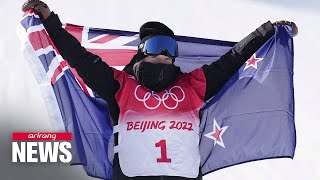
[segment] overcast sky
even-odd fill
[[[278,159],[252,162],[220,170],[204,177],[205,180],[214,179],[260,179],[264,180],[279,179],[299,180],[304,179],[320,179],[320,159],[318,155],[320,151],[320,141],[319,137],[320,119],[317,114],[320,109],[320,86],[319,73],[320,59],[316,56],[320,50],[320,46],[317,41],[320,30],[320,2],[316,0],[301,1],[297,0],[226,0],[222,1],[214,0],[200,0],[196,1],[188,0],[179,1],[169,0],[154,1],[148,0],[93,0],[89,1],[81,0],[65,0],[61,1],[46,0],[49,7],[58,14],[63,22],[102,28],[137,31],[144,22],[154,20],[164,22],[178,35],[235,41],[239,41],[249,33],[266,21],[285,20],[293,21],[298,25],[299,34],[294,40],[295,59],[294,64],[294,76],[296,111],[295,116],[297,135],[297,146],[294,159]],[[4,175],[4,179],[74,179],[81,180],[90,179],[84,172],[81,167],[70,167],[59,164],[52,165],[48,164],[43,165],[35,164],[10,164],[11,148],[11,132],[16,131],[41,131],[50,130],[50,125],[47,113],[37,85],[32,73],[22,55],[18,38],[15,31],[16,26],[22,15],[20,8],[24,1],[20,0],[2,0],[0,8],[1,12],[0,45],[0,174]]]

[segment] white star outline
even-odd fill
[[[245,61],[246,65],[243,70],[243,71],[250,67],[252,67],[256,69],[258,68],[257,65],[257,63],[263,60],[263,58],[258,58],[256,57],[256,53],[254,53],[246,62]],[[249,60],[255,60],[254,63],[254,64],[249,62],[251,61]]]
[[[214,140],[214,145],[215,147],[217,143],[219,145],[224,148],[225,148],[225,147],[222,137],[223,133],[225,132],[228,127],[229,126],[225,126],[221,128],[218,124],[214,118],[213,129],[213,131],[204,135],[205,136],[213,140]],[[217,133],[216,130],[217,128],[219,132],[219,137],[218,139],[213,135]]]

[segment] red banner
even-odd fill
[[[12,140],[15,141],[35,141],[40,140],[57,141],[66,140],[70,140],[72,139],[72,135],[71,133],[53,132],[15,132],[13,133],[12,134]]]

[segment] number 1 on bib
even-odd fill
[[[171,158],[168,158],[167,155],[166,140],[161,140],[155,144],[156,147],[160,147],[161,153],[161,157],[159,158],[157,158],[157,162],[159,163],[163,162],[167,163],[171,163]]]

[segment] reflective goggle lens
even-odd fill
[[[173,57],[177,57],[178,55],[177,42],[172,38],[168,36],[157,36],[146,40],[144,43],[144,45],[142,51],[143,52],[149,55],[158,55],[164,52],[168,53],[169,56]]]

